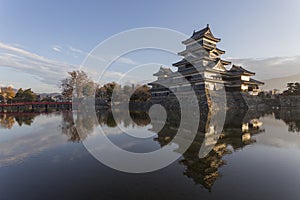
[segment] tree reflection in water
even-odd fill
[[[61,127],[62,133],[66,135],[68,139],[68,141],[77,142],[79,142],[81,140],[77,131],[75,125],[73,117],[73,113],[70,111],[66,111],[68,112],[62,112],[62,122]]]
[[[273,112],[275,116],[275,118],[283,120],[288,126],[289,128],[289,132],[300,132],[300,109],[279,109],[281,110],[276,110]]]
[[[197,134],[188,150],[184,153],[179,161],[185,167],[183,174],[194,181],[195,184],[199,184],[208,190],[211,191],[216,180],[221,176],[220,172],[220,168],[226,164],[224,156],[233,152],[241,149],[256,142],[252,136],[260,133],[264,131],[261,127],[260,117],[272,114],[275,118],[283,120],[288,126],[290,132],[300,132],[300,110],[294,109],[282,109],[280,110],[274,110],[266,112],[250,111],[227,111],[223,129],[220,135],[215,135],[216,126],[213,122],[213,113],[202,113]],[[79,142],[85,139],[94,132],[95,126],[106,126],[110,128],[116,127],[120,124],[125,127],[141,127],[151,125],[150,131],[157,133],[154,139],[161,147],[166,145],[173,139],[177,132],[180,121],[180,114],[175,112],[169,112],[166,123],[150,119],[148,113],[135,111],[129,112],[134,123],[129,119],[123,118],[122,110],[118,111],[119,113],[115,118],[110,110],[102,110],[97,112],[97,119],[89,118],[88,112],[82,111],[77,111],[73,113],[69,111],[55,113],[55,115],[62,115],[62,121],[60,125],[62,133],[67,136],[69,142]],[[15,125],[21,126],[25,125],[29,126],[33,123],[36,116],[41,115],[38,113],[0,113],[0,128],[10,129]],[[202,145],[211,146],[211,151],[204,157],[199,157],[199,152]],[[84,134],[79,136],[79,132]]]
[[[252,135],[262,132],[260,121],[258,119],[265,114],[264,113],[247,111],[228,111],[225,120],[223,130],[220,135],[215,135],[216,127],[218,125],[212,123],[213,113],[202,113],[201,120],[199,124],[199,128],[196,136],[192,144],[184,154],[179,162],[186,167],[183,173],[186,176],[192,179],[196,184],[201,184],[205,189],[211,190],[216,180],[221,176],[219,170],[226,162],[223,157],[224,155],[229,154],[242,148],[255,142]],[[135,123],[123,117],[121,109],[116,119],[110,110],[103,110],[97,113],[97,121],[92,119],[86,123],[82,123],[86,120],[87,116],[85,112],[78,112],[75,114],[77,127],[75,127],[73,116],[71,112],[64,112],[63,117],[62,132],[68,136],[70,142],[78,142],[88,137],[88,135],[94,131],[95,126],[99,125],[113,128],[120,124],[121,124],[125,127],[145,126],[151,124],[152,126],[151,131],[157,133],[157,137],[154,140],[158,142],[161,147],[166,145],[173,139],[177,132],[180,121],[180,114],[175,112],[168,112],[167,120],[161,131],[157,129],[163,122],[151,120],[146,112],[131,112],[130,115]],[[199,157],[199,152],[203,143],[206,146],[212,146],[211,151],[204,157]],[[76,128],[80,128],[85,135],[79,135]]]
[[[96,113],[97,117],[97,121],[89,115],[88,112],[82,111],[78,111],[73,114],[71,111],[66,112],[62,112],[62,118],[63,118],[61,126],[62,132],[63,134],[67,135],[69,141],[75,142],[79,142],[87,138],[89,134],[93,133],[96,126],[107,126],[111,128],[117,127],[119,124],[123,124],[124,127],[147,126],[150,122],[150,118],[146,112],[132,111],[130,113],[131,118],[135,123],[128,119],[122,118],[123,114],[122,115],[122,110],[118,111],[117,118],[114,117],[111,110],[101,110]],[[83,135],[79,135],[80,132]]]
[[[12,128],[15,122],[15,117],[10,115],[2,114],[0,116],[0,124],[1,128],[5,128],[9,129]]]
[[[17,121],[17,124],[20,126],[22,126],[23,124],[29,126],[33,123],[35,117],[39,115],[39,113],[11,113],[7,112],[9,113],[0,113],[0,128],[11,129]]]

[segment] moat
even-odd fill
[[[134,152],[149,152],[160,148],[169,143],[175,135],[179,122],[175,120],[168,121],[162,130],[157,133],[155,129],[157,122],[151,121],[149,115],[145,112],[130,112],[134,124],[121,117],[115,119],[110,111],[101,111],[97,113],[98,120],[82,124],[81,130],[84,130],[85,135],[79,135],[74,126],[74,121],[78,124],[86,117],[84,113],[74,113],[67,111],[40,114],[36,113],[0,113],[0,186],[1,200],[26,199],[154,199],[263,199],[297,199],[300,195],[299,187],[300,183],[300,162],[297,156],[300,152],[300,110],[294,109],[276,109],[271,112],[245,111],[228,111],[222,131],[218,138],[213,137],[212,141],[203,139],[207,133],[217,126],[213,124],[213,114],[208,114],[202,117],[199,125],[199,129],[193,143],[179,159],[167,167],[154,172],[142,174],[129,174],[110,169],[93,158],[83,146],[82,141],[95,140],[101,140],[97,134],[96,127],[101,126],[111,141],[126,150]],[[200,146],[207,141],[213,142],[213,147],[205,158],[199,158],[198,154]],[[139,134],[151,134],[154,136],[141,140],[127,135],[121,130],[131,130]]]

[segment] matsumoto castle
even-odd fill
[[[152,86],[151,91],[152,100],[165,98],[172,94],[168,88],[172,88],[173,91],[182,91],[191,90],[191,85],[195,91],[214,91],[222,89],[225,89],[226,93],[240,92],[244,93],[248,93],[251,95],[257,95],[259,91],[259,86],[264,83],[251,78],[255,73],[247,70],[240,66],[234,65],[229,69],[225,67],[231,65],[231,62],[224,60],[220,58],[226,51],[217,48],[217,43],[221,41],[221,39],[215,37],[211,31],[209,25],[203,29],[198,31],[194,31],[192,36],[182,42],[186,47],[186,49],[177,55],[183,56],[183,59],[173,64],[173,66],[179,68],[175,73],[168,68],[161,66],[158,72],[153,75],[157,77],[156,81],[149,83]]]

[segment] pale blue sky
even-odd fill
[[[31,87],[38,92],[47,91],[45,92],[58,91],[58,81],[65,76],[65,72],[77,68],[85,57],[87,52],[91,51],[96,45],[112,35],[129,29],[141,27],[160,27],[173,29],[189,35],[196,29],[201,29],[209,23],[214,34],[222,39],[219,47],[227,51],[224,57],[245,65],[251,69],[256,71],[258,78],[271,78],[283,75],[288,76],[300,72],[298,68],[300,51],[300,29],[299,25],[300,13],[300,2],[296,0],[285,1],[267,0],[244,1],[240,0],[216,1],[143,1],[139,0],[131,1],[78,1],[56,0],[49,1],[29,0],[0,0],[0,84],[5,85],[11,84],[17,87]],[[275,65],[272,58],[276,59]],[[281,72],[284,67],[286,72]]]

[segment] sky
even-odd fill
[[[170,0],[160,1],[153,0],[149,1],[136,0],[128,1],[115,0],[105,1],[81,1],[53,0],[49,1],[29,0],[0,0],[0,85],[12,85],[16,88],[31,88],[36,92],[58,92],[60,80],[66,77],[66,73],[80,67],[86,57],[97,45],[113,35],[135,28],[152,27],[159,27],[175,30],[190,36],[194,30],[199,30],[209,24],[214,35],[222,39],[219,45],[220,49],[227,50],[223,58],[244,66],[248,69],[256,72],[256,79],[263,80],[300,74],[300,28],[299,24],[300,14],[300,1],[296,0],[281,1],[277,0],[260,0],[246,1],[242,0],[214,1],[191,0],[183,1]],[[116,67],[126,69],[126,67],[145,63],[147,59],[143,60],[146,56],[137,56],[127,57],[119,59]],[[163,64],[170,65],[181,57],[170,56],[162,61]],[[111,71],[111,76],[122,76],[121,71]],[[145,70],[145,80],[152,74]],[[160,60],[157,54],[153,60]]]

